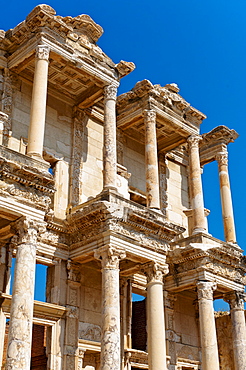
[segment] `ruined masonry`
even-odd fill
[[[246,346],[244,309],[245,259],[236,239],[231,194],[229,182],[227,145],[239,136],[234,130],[220,126],[203,135],[199,134],[200,126],[206,116],[188,103],[180,94],[177,84],[154,85],[148,80],[139,81],[129,92],[116,96],[120,80],[136,68],[132,62],[119,61],[116,65],[96,44],[104,30],[87,15],[60,17],[49,5],[39,5],[14,29],[0,32],[0,297],[0,369],[77,370],[134,370],[139,369],[162,370],[246,370]],[[207,225],[208,210],[204,208],[201,168],[214,160],[218,163],[225,241],[219,240],[210,235]],[[46,302],[34,301],[35,264],[47,265]],[[221,298],[230,304],[230,312],[215,318],[212,300]],[[10,295],[11,265],[15,257],[15,271]],[[134,301],[132,293],[140,295],[142,300]]]

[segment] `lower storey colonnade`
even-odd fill
[[[21,369],[26,370],[30,369],[30,359],[32,335],[33,297],[35,273],[37,237],[44,225],[25,218],[15,224],[17,239],[17,247],[15,273],[10,320],[7,356],[7,369]],[[115,370],[122,369],[122,365],[120,313],[120,292],[119,285],[120,271],[119,262],[127,256],[123,249],[107,245],[96,250],[93,256],[101,262],[102,282],[102,327],[100,370],[106,370],[110,369]],[[165,317],[163,297],[163,278],[168,272],[168,264],[161,265],[154,262],[149,262],[141,266],[140,271],[146,275],[147,279],[146,289],[147,293],[147,337],[148,369],[153,370],[167,370],[166,349]],[[215,283],[210,281],[197,281],[197,290],[199,313],[200,341],[202,356],[202,370],[220,370],[219,359],[213,304],[213,291],[217,288]],[[245,297],[243,293],[231,292],[224,295],[224,300],[230,304],[232,328],[234,359],[234,366],[236,370],[244,370],[246,366],[245,353],[246,345],[244,303]],[[59,357],[59,365],[54,365],[54,370],[61,369],[62,361],[66,362],[68,368],[83,368],[84,349],[82,354],[78,346],[78,336],[71,342],[68,329],[65,337],[65,358]],[[76,265],[77,282],[75,282],[72,270],[68,268],[68,276],[67,283],[73,292],[77,291],[74,305],[71,309],[71,315],[66,315],[67,325],[78,326],[78,316],[73,316],[79,309],[79,298],[80,281],[79,264]],[[74,352],[69,353],[68,349],[74,347]],[[54,353],[52,352],[54,364]]]

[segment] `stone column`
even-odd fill
[[[204,210],[204,205],[202,185],[201,174],[200,162],[199,151],[199,142],[202,138],[199,136],[194,136],[189,136],[188,140],[189,152],[189,163],[190,177],[191,197],[191,201],[193,213],[193,229],[192,234],[196,234],[200,232],[206,232],[206,220]]]
[[[36,256],[37,238],[38,232],[44,232],[45,230],[44,223],[39,223],[28,218],[23,217],[13,224],[13,228],[16,234],[12,239],[17,245],[16,259],[14,277],[12,300],[11,307],[7,354],[6,369],[14,369],[29,370],[30,366],[32,335],[33,304],[34,298],[35,269],[36,265]]]
[[[157,145],[156,132],[156,112],[153,110],[144,110],[145,137],[145,154],[146,176],[146,189],[147,207],[149,208],[160,209],[159,182],[158,167]]]
[[[222,208],[222,211],[224,227],[224,233],[226,242],[236,243],[236,237],[234,220],[232,200],[231,194],[229,177],[228,168],[228,155],[227,151],[217,153],[216,158],[218,165],[219,170],[220,190]]]
[[[101,351],[101,370],[119,370],[121,367],[120,334],[120,305],[119,282],[119,260],[125,258],[125,251],[122,249],[109,246],[104,246],[95,251],[95,258],[100,259],[102,264],[102,328]]]
[[[159,265],[156,263],[151,263],[143,266],[143,271],[147,277],[147,334],[148,342],[147,340],[148,352],[148,364],[150,370],[167,370],[166,361],[166,349],[165,326],[164,313],[163,290],[163,276],[168,273],[168,265]]]
[[[104,106],[105,110],[104,115],[104,154],[103,152],[104,168],[103,185],[104,189],[112,188],[116,189],[117,166],[117,162],[116,131],[116,101],[117,87],[112,85],[104,87]]]
[[[212,282],[204,281],[198,281],[197,284],[199,311],[200,333],[202,353],[202,370],[219,370],[219,361],[217,340],[214,314],[213,303],[213,292],[216,288],[216,284]]]
[[[38,159],[42,159],[43,150],[44,132],[45,127],[46,105],[47,91],[48,75],[49,53],[49,47],[43,45],[39,45],[36,49],[36,57],[34,77],[32,96],[31,110],[30,115],[30,122],[28,136],[28,140],[27,155]]]
[[[233,345],[234,357],[234,362],[235,370],[242,370],[246,369],[246,336],[245,319],[244,306],[245,298],[245,294],[236,292],[232,292],[224,295],[224,300],[228,302],[230,306],[230,310],[232,326]]]

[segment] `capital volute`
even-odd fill
[[[116,101],[117,93],[117,87],[113,85],[109,85],[104,87],[104,98],[105,102],[107,100],[112,100]]]
[[[169,270],[169,269],[167,264],[160,264],[156,262],[149,262],[151,263],[146,263],[146,264],[142,266],[141,271],[146,275],[147,279],[147,284],[154,283],[163,283],[163,277],[168,274]]]
[[[244,304],[246,301],[246,294],[241,292],[231,292],[224,294],[223,299],[227,302],[229,303],[231,311],[232,310],[244,310]]]
[[[143,115],[145,122],[149,123],[150,122],[154,122],[155,124],[156,120],[156,112],[152,109],[146,109],[143,111]]]
[[[199,147],[199,143],[202,139],[202,137],[198,135],[191,135],[187,140],[190,149],[194,148],[198,148]]]
[[[221,152],[217,153],[215,158],[219,165],[219,166],[224,165],[228,165],[228,152],[226,151]]]
[[[46,224],[47,223],[34,220],[28,217],[23,216],[11,224],[11,228],[14,234],[15,234],[12,238],[11,242],[16,245],[29,243],[27,244],[36,244],[37,242],[37,238],[38,236],[46,231]]]
[[[40,60],[44,60],[49,61],[49,57],[50,49],[48,46],[44,45],[38,45],[36,48],[36,58]]]
[[[214,292],[217,288],[217,284],[215,282],[203,281],[198,281],[196,285],[197,285],[198,300],[202,299],[213,300],[213,290]]]
[[[94,257],[99,260],[101,261],[103,270],[104,269],[119,269],[119,264],[120,260],[125,258],[126,256],[125,250],[123,248],[119,248],[108,245],[100,248],[94,251]]]

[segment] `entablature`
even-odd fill
[[[175,289],[185,290],[189,287],[195,286],[196,280],[202,280],[211,275],[214,280],[217,281],[220,286],[220,290],[225,291],[233,288],[243,290],[245,282],[246,265],[242,250],[237,244],[227,243],[219,240],[207,234],[200,233],[171,244],[171,250],[168,254],[167,258],[167,262],[170,268],[170,272],[166,279],[173,287]]]
[[[158,147],[159,152],[167,152],[186,142],[187,138],[192,135],[197,135],[199,132],[199,128],[202,121],[206,116],[194,108],[178,94],[179,89],[176,84],[169,84],[164,87],[157,85],[153,85],[149,80],[144,80],[137,83],[131,91],[121,95],[117,99],[117,127],[122,129],[124,133],[137,141],[144,143],[145,137],[144,110],[153,110],[156,114],[156,127]]]
[[[62,94],[73,100],[73,105],[78,105],[83,109],[94,104],[98,100],[103,99],[103,87],[110,85],[119,86],[119,79],[130,73],[136,66],[131,62],[120,61],[117,65],[108,57],[96,43],[103,32],[102,28],[97,24],[87,15],[83,14],[76,17],[65,17],[57,16],[55,10],[47,5],[38,5],[32,11],[25,20],[12,29],[6,32],[2,31],[0,35],[0,47],[5,53],[8,68],[14,73],[17,73],[20,77],[32,82],[34,74],[36,48],[41,45],[48,47],[50,55],[49,58],[49,90],[54,93]]]
[[[218,126],[209,132],[202,135],[202,139],[200,143],[200,157],[201,165],[204,165],[215,160],[218,153],[226,151],[226,147],[229,143],[233,142],[237,139],[239,135],[236,131],[225,126],[221,125],[222,126]]]
[[[124,247],[129,255],[136,261],[148,260],[150,255],[160,254],[159,259],[164,258],[167,252],[169,243],[176,236],[184,232],[185,228],[170,222],[168,222],[163,214],[147,208],[124,198],[111,189],[103,192],[94,199],[72,209],[67,219],[70,231],[71,239],[70,250],[72,258],[83,258],[92,253],[97,247],[107,244],[111,244],[120,247]]]

